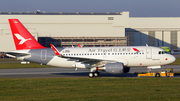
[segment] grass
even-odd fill
[[[152,101],[150,100],[157,101],[168,101],[172,100],[175,101],[180,99],[180,79],[178,78],[92,78],[94,79],[86,78],[53,78],[29,79],[14,79],[0,78],[0,100],[3,101],[9,100],[16,101],[35,100],[42,101],[40,100],[51,101],[55,100],[62,101],[60,100],[67,101],[93,101],[91,100],[100,101]]]
[[[26,64],[16,63],[0,63],[0,69],[6,69],[10,68],[8,69],[13,68],[46,68],[51,67],[53,66],[42,65],[35,63]]]
[[[20,60],[9,58],[4,58],[6,59],[1,58],[0,61],[0,62],[7,61],[20,61]]]

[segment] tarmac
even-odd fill
[[[21,69],[0,69],[0,78],[85,78],[83,77],[88,78],[89,69],[79,69],[75,70],[75,68],[25,68]],[[129,73],[115,74],[110,74],[105,72],[101,72],[100,70],[100,76],[98,77],[116,77],[120,78],[131,77],[137,77],[137,74],[133,74],[136,72],[147,72],[147,68],[145,67],[131,67],[130,71]],[[152,72],[155,72],[162,71],[168,68],[174,68],[172,69],[176,72],[180,71],[180,65],[169,65],[165,66],[161,66],[163,67],[160,69],[153,69]],[[175,77],[180,77],[180,75],[175,75]]]

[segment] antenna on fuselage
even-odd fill
[[[148,47],[148,44],[145,45]]]

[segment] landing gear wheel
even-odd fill
[[[90,72],[88,76],[91,78],[94,77],[94,73]]]
[[[97,77],[99,76],[99,72],[94,72],[94,76]]]
[[[160,77],[160,75],[161,74],[157,73],[156,72],[155,77]]]

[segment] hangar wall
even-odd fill
[[[133,38],[131,37],[129,43],[131,45],[139,46],[139,45],[143,46],[147,44],[151,46],[158,46],[156,47],[162,46],[166,46],[171,48],[172,49],[176,49],[180,48],[180,17],[144,17],[146,18],[140,17],[130,17],[129,20],[129,28],[126,28],[126,35],[128,36],[133,36],[130,34],[134,34],[136,36]]]
[[[4,43],[4,40],[11,40],[5,45],[10,47],[5,49],[1,47],[0,46],[0,51],[4,51],[15,50],[14,44],[10,42],[12,42],[11,33],[10,28],[8,23],[8,19],[16,18],[20,20],[23,25],[33,34],[33,36],[40,37],[125,37],[125,27],[128,27],[129,12],[119,12],[115,13],[111,13],[111,14],[107,13],[93,14],[95,13],[83,14],[76,13],[74,14],[53,14],[55,15],[47,14],[21,14],[23,13],[17,14],[10,13],[6,14],[1,14],[0,12],[0,43]]]

